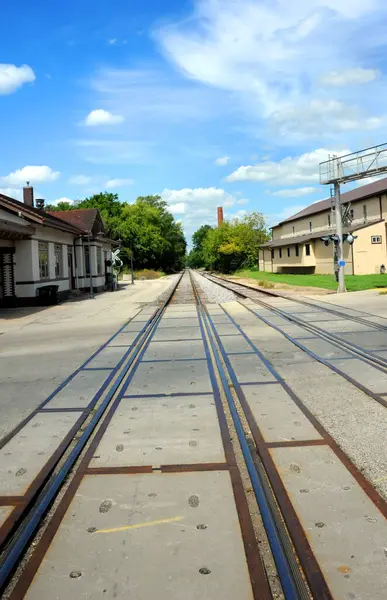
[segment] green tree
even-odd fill
[[[213,228],[208,224],[202,226],[194,233],[192,237],[193,247],[188,256],[187,261],[188,266],[192,268],[198,268],[206,266],[205,261],[203,250],[203,246],[208,234]]]
[[[74,209],[74,205],[71,203],[66,201],[62,201],[55,205],[47,205],[45,208],[46,211],[52,211],[50,212],[61,211],[66,211]]]
[[[265,219],[261,213],[253,212],[240,219],[234,219],[231,221],[226,221],[219,227],[208,232],[203,243],[203,255],[205,263],[207,267],[225,273],[230,273],[242,267],[250,267],[256,264],[259,245],[270,239],[268,233],[266,226]]]
[[[176,222],[167,208],[167,203],[158,195],[138,197],[135,203],[120,202],[118,195],[104,192],[76,202],[69,208],[97,208],[100,212],[109,236],[115,239],[121,239],[121,257],[125,264],[129,265],[132,252],[136,269],[148,268],[170,272],[178,271],[184,266],[186,249],[186,243],[181,224]],[[56,210],[60,210],[59,204]],[[63,210],[69,210],[65,206]]]

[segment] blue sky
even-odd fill
[[[240,215],[255,209],[264,213],[272,224],[329,194],[318,182],[318,164],[331,153],[347,152],[386,142],[386,9],[382,0],[149,0],[141,3],[134,0],[69,0],[60,6],[50,0],[12,2],[4,0],[1,7],[2,39],[0,54],[0,189],[11,196],[20,197],[20,188],[27,179],[36,187],[36,193],[51,203],[65,197],[72,200],[105,190],[118,192],[121,200],[132,201],[139,195],[161,193],[189,236],[200,224],[216,222],[216,205],[224,205],[227,216]]]

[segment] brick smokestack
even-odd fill
[[[23,189],[23,201],[25,205],[30,207],[34,207],[34,198],[33,187],[29,185],[28,181],[27,184]]]
[[[217,213],[218,223],[218,227],[220,227],[222,225],[223,221],[223,207],[217,207]]]

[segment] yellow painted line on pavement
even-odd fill
[[[148,522],[140,523],[132,525],[114,528],[97,530],[95,533],[109,533],[120,532],[140,528],[158,525],[161,524],[170,523],[179,521],[184,518],[178,515],[177,517],[159,520]]]

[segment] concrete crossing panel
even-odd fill
[[[29,600],[55,600],[108,598],[146,600],[154,599],[161,600],[253,600],[252,592],[229,473],[225,471],[165,474],[88,476],[83,481],[25,597]]]
[[[96,458],[92,459],[90,467],[105,467],[203,463],[218,462],[225,462],[224,452],[213,395],[204,396],[161,398],[123,398],[94,454]]]
[[[149,363],[141,363],[137,369],[135,374],[125,393],[126,395],[145,394],[154,394],[161,393],[165,394],[178,393],[201,393],[212,392],[212,387],[211,385],[206,361],[188,361],[175,362]]]
[[[356,481],[330,448],[323,446],[314,447],[277,448],[270,451],[284,482],[285,486],[335,600],[359,599],[364,600],[384,600],[386,596],[387,577],[386,572],[386,554],[387,522]]]
[[[109,375],[109,371],[81,371],[65,386],[56,394],[52,400],[45,405],[45,408],[74,408],[82,407],[86,408],[90,403],[95,395]]]
[[[42,413],[35,415],[0,451],[0,496],[24,495],[28,488],[76,422],[81,413],[77,412],[67,413]]]

